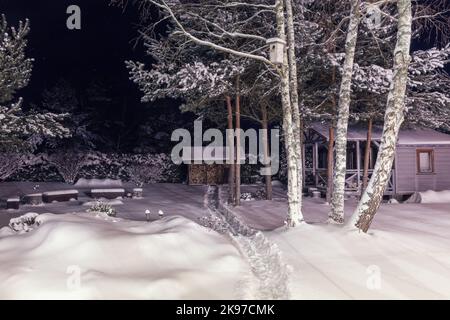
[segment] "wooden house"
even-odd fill
[[[444,190],[450,190],[450,135],[444,134],[431,129],[402,129],[399,135],[393,168],[386,195],[395,196],[409,195],[415,192],[431,190],[439,191]],[[304,164],[305,171],[304,182],[306,187],[314,187],[323,192],[326,192],[328,171],[327,160],[329,136],[330,132],[327,126],[320,124],[313,124],[305,131]],[[348,134],[346,183],[345,188],[347,194],[361,194],[364,163],[364,154],[367,138],[367,129],[363,127],[349,127]],[[382,128],[374,126],[372,134],[372,140],[369,159],[369,178],[372,174],[380,143]]]

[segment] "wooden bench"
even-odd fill
[[[62,191],[57,191],[47,192],[43,193],[42,197],[44,202],[48,203],[57,202],[64,202],[78,199],[78,191],[76,190],[60,190]]]
[[[19,209],[20,205],[20,198],[10,198],[6,200],[6,209],[17,210]]]
[[[110,199],[116,199],[125,195],[125,190],[121,188],[117,188],[113,189],[92,189],[90,192],[91,197],[95,199],[101,199],[99,198]]]

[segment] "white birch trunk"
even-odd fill
[[[411,58],[410,54],[412,19],[411,4],[411,0],[397,0],[398,14],[398,22],[397,41],[394,53],[393,80],[390,91],[388,95],[387,106],[385,114],[383,132],[378,157],[375,165],[374,172],[353,216],[351,220],[351,226],[367,232],[380,205],[386,188],[391,175],[393,162],[395,157],[396,145],[400,128],[404,118],[405,100],[408,76],[408,69]]]
[[[351,90],[354,61],[356,47],[358,35],[358,30],[360,19],[360,0],[352,0],[352,5],[345,47],[345,58],[339,96],[338,111],[338,117],[336,129],[335,148],[336,155],[335,164],[333,184],[333,191],[331,203],[330,222],[342,224],[344,221],[344,204],[345,182],[347,154],[347,136],[349,116],[349,112],[351,100]]]
[[[302,150],[302,141],[301,137],[302,133],[301,119],[299,107],[298,80],[295,43],[295,38],[294,17],[292,4],[292,0],[285,0],[287,23],[287,35],[288,55],[288,59],[290,79],[290,93],[292,113],[293,120],[294,148],[297,166],[298,199],[298,218],[300,222],[304,221],[302,210],[303,171]]]
[[[301,213],[299,205],[299,195],[300,191],[298,188],[298,165],[296,157],[295,144],[295,140],[293,126],[292,107],[290,91],[290,72],[287,52],[286,48],[284,56],[284,62],[281,68],[281,90],[283,114],[283,129],[287,159],[288,183],[288,209],[287,226],[294,227],[302,221]],[[279,38],[286,41],[284,9],[283,0],[277,0],[276,6],[277,29]]]

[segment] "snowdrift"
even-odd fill
[[[437,191],[427,190],[429,191],[421,192],[417,192],[412,195],[407,201],[406,199],[406,203],[450,203],[450,190],[441,191]]]
[[[240,281],[250,273],[249,267],[227,238],[182,217],[168,217],[153,223],[128,221],[115,218],[101,217],[86,213],[61,215],[45,214],[39,216],[39,227],[27,233],[16,233],[6,227],[0,230],[0,299],[233,299],[239,296]]]

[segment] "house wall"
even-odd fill
[[[395,171],[396,179],[396,194],[404,194],[422,191],[433,190],[437,191],[446,190],[450,190],[450,146],[399,146],[397,149]],[[435,172],[431,174],[418,174],[416,149],[424,149],[434,149],[434,166]]]

